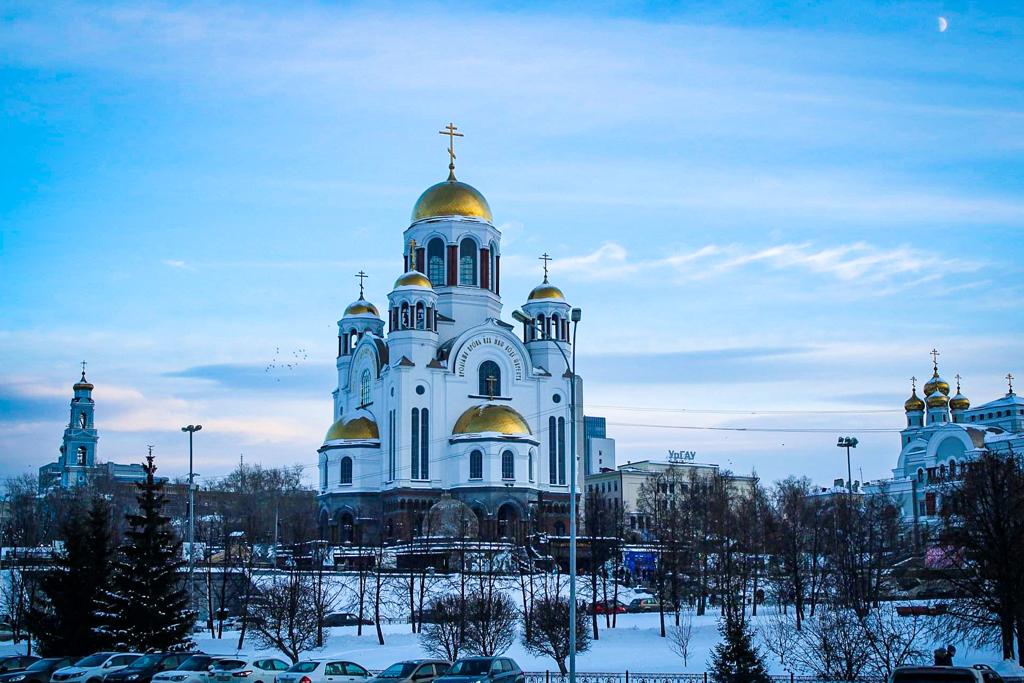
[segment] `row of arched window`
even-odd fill
[[[501,455],[501,478],[505,480],[513,480],[516,478],[515,467],[515,453],[510,450],[504,450]],[[469,461],[469,476],[470,480],[478,480],[483,479],[483,452],[479,450],[474,450],[470,452]],[[529,481],[534,481],[534,455],[532,449],[528,454],[527,472]]]
[[[434,287],[455,286],[478,286],[499,293],[499,274],[500,262],[496,245],[493,241],[486,247],[480,247],[474,239],[465,236],[457,245],[447,245],[441,237],[434,237],[427,242],[426,250],[417,249],[415,268],[425,273]]]
[[[339,472],[339,484],[344,485],[351,485],[353,482],[353,462],[351,457],[345,456],[339,462],[338,470]],[[328,466],[325,464],[321,469],[321,489],[326,489],[328,485]]]
[[[924,468],[918,468],[917,473],[917,479],[918,483],[930,482],[934,480],[941,481],[948,479],[956,479],[958,474],[962,475],[962,468],[959,468],[955,459],[950,459],[948,467],[943,463],[937,467],[931,467],[927,468],[927,473]]]
[[[429,409],[412,408],[411,417],[411,479],[416,480],[429,480]]]
[[[532,321],[524,322],[524,341],[528,342],[537,340],[550,339],[561,341],[568,341],[569,335],[569,320],[555,313],[548,316],[540,314]]]
[[[390,308],[390,331],[416,329],[437,332],[436,309],[431,306],[426,306],[422,301],[412,305],[405,301],[399,306]]]
[[[551,484],[566,485],[566,451],[565,444],[565,420],[562,416],[556,419],[553,415],[549,420],[549,427],[548,431],[549,437],[549,481]]]

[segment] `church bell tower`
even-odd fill
[[[86,484],[91,473],[95,467],[98,436],[94,420],[94,411],[95,405],[91,395],[94,385],[87,381],[85,373],[85,362],[83,361],[81,378],[73,387],[74,394],[70,404],[70,421],[64,432],[60,458],[62,487],[72,487]]]

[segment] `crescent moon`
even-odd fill
[[[938,28],[939,32],[945,32],[948,27],[948,20],[942,16],[938,16]]]

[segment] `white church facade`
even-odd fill
[[[337,387],[333,395],[333,421],[319,450],[319,520],[322,536],[339,543],[405,540],[430,534],[428,509],[445,495],[462,502],[475,515],[481,537],[519,539],[536,532],[562,534],[568,527],[572,379],[567,367],[576,316],[561,290],[548,282],[546,260],[543,282],[528,293],[513,325],[502,320],[501,234],[494,224],[490,208],[480,191],[455,179],[453,148],[448,179],[425,190],[414,206],[410,224],[404,231],[402,271],[381,310],[362,296],[347,307],[338,325]],[[583,435],[582,388],[575,381],[577,434]],[[577,439],[576,458],[583,451]]]

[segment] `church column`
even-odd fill
[[[447,286],[456,286],[458,283],[458,245],[447,245]]]
[[[495,258],[494,288],[495,294],[500,295],[500,255],[496,255]]]
[[[489,249],[485,248],[481,248],[479,251],[480,273],[480,284],[481,288],[485,288],[493,291],[493,287],[490,278],[490,266]]]

